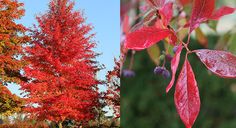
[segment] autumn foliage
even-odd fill
[[[30,63],[24,69],[24,76],[31,80],[23,83],[21,89],[25,91],[25,96],[27,104],[25,111],[31,113],[30,115],[42,120],[46,119],[51,121],[62,122],[66,119],[71,120],[75,120],[81,122],[94,118],[94,113],[93,108],[98,106],[98,96],[97,85],[99,82],[96,78],[96,73],[99,69],[96,62],[94,61],[96,54],[92,49],[95,47],[95,43],[92,39],[94,34],[90,34],[92,27],[86,24],[81,11],[73,11],[74,3],[68,0],[52,0],[50,3],[48,12],[37,17],[38,25],[31,32],[31,36],[32,40],[29,44],[25,51],[26,57],[22,58]]]
[[[18,2],[19,1],[11,0],[1,0],[0,3],[0,9],[1,7],[0,14],[0,86],[5,85],[9,82],[13,82],[18,83],[23,79],[20,75],[20,69],[23,67],[24,63],[23,61],[19,60],[18,56],[22,53],[22,44],[26,43],[28,41],[28,37],[26,35],[25,37],[26,28],[21,24],[17,24],[14,20],[20,19],[24,14],[24,9],[22,8],[23,4]]]
[[[201,62],[205,65],[208,70],[217,75],[224,78],[236,78],[236,63],[235,61],[236,57],[231,52],[224,51],[205,49],[192,50],[189,46],[191,42],[190,34],[195,30],[199,35],[199,28],[200,24],[208,22],[211,20],[219,20],[222,16],[230,14],[234,12],[236,8],[224,6],[218,9],[215,8],[215,0],[181,0],[174,2],[170,0],[146,0],[145,6],[142,13],[138,15],[141,17],[135,17],[134,25],[128,24],[128,25],[132,26],[128,34],[123,29],[125,38],[122,45],[124,49],[129,49],[137,51],[148,49],[153,48],[158,51],[155,44],[159,43],[162,39],[166,43],[165,46],[166,51],[163,53],[165,57],[162,67],[157,64],[157,68],[153,71],[157,74],[161,74],[164,76],[171,76],[165,73],[169,71],[165,67],[165,61],[170,60],[171,62],[171,69],[172,73],[171,80],[166,89],[167,94],[176,82],[174,97],[175,105],[180,117],[186,128],[191,128],[196,120],[200,110],[200,99],[198,87],[194,72],[188,59],[188,56],[195,54],[199,57]],[[182,8],[188,4],[191,4],[192,11],[189,15]],[[184,49],[185,51],[183,56],[184,58],[184,64],[179,66],[181,54]],[[123,9],[122,17],[127,17],[129,14],[128,10]],[[175,78],[178,67],[182,67],[177,79]],[[122,18],[122,26],[127,26],[126,18]],[[169,48],[173,48],[174,52],[173,57],[171,57]],[[122,50],[122,57],[127,54],[127,50]],[[188,29],[185,35],[181,35],[184,29]],[[207,47],[206,41],[202,41],[204,46]],[[174,9],[178,12],[175,16],[174,14]],[[179,24],[180,21],[185,21],[184,24]],[[188,40],[183,40],[186,34]],[[130,7],[132,7],[131,3]],[[176,6],[172,5],[176,4]],[[161,54],[159,53],[155,55]],[[160,57],[160,59],[164,57]]]
[[[108,71],[107,76],[106,74],[107,84],[106,82],[107,86],[107,92],[105,94],[105,98],[107,105],[111,107],[112,108],[114,112],[114,116],[117,118],[121,117],[120,116],[120,62],[116,60],[115,61],[115,66],[113,70],[112,71]]]
[[[0,115],[8,116],[17,112],[20,112],[24,104],[22,103],[24,103],[23,99],[14,94],[13,94],[8,90],[6,86],[0,86],[0,109],[1,107],[0,111]]]
[[[23,53],[22,52],[22,44],[26,43],[29,40],[27,36],[25,36],[26,28],[21,24],[17,24],[14,20],[20,19],[24,14],[23,4],[15,0],[1,0],[0,3],[0,109],[0,115],[4,115],[7,116],[20,111],[23,106],[23,99],[20,98],[14,94],[11,93],[6,86],[7,86],[7,84],[12,82],[16,83],[20,83],[20,82],[25,79],[20,75],[20,71],[24,65],[23,61],[19,60],[18,56]]]

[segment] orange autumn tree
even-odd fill
[[[28,41],[28,37],[26,35],[25,37],[26,28],[21,24],[17,24],[14,20],[20,19],[24,14],[23,4],[15,0],[1,0],[0,3],[0,55],[0,85],[7,85],[7,83],[11,82],[20,83],[21,80],[25,80],[20,74],[20,69],[23,67],[24,63],[22,60],[20,60],[18,56],[22,53],[22,44],[26,43]]]
[[[96,45],[92,39],[94,35],[90,35],[91,26],[86,24],[81,12],[73,10],[74,3],[67,0],[52,0],[49,5],[49,9],[47,13],[38,17],[37,20],[39,24],[32,32],[32,40],[26,50],[26,56],[23,58],[30,63],[24,68],[25,76],[31,79],[30,81],[22,84],[22,90],[26,92],[26,99],[27,105],[25,111],[31,113],[30,116],[36,117],[42,120],[46,119],[52,121],[58,122],[60,127],[62,127],[62,122],[66,120],[75,120],[82,123],[94,118],[95,114],[93,108],[99,105],[97,86],[100,82],[96,78],[96,73],[99,69],[96,62],[94,60],[97,54],[92,50]]]
[[[7,84],[12,82],[16,83],[20,83],[22,80],[26,80],[25,78],[20,75],[20,71],[24,64],[25,63],[16,56],[19,56],[22,52],[22,44],[26,43],[29,37],[25,36],[26,29],[23,25],[19,24],[16,23],[15,20],[20,19],[24,14],[23,4],[18,2],[17,0],[1,0],[0,3],[0,109],[0,114],[3,115],[9,115],[15,112],[16,112],[20,111],[23,102],[22,101],[18,96],[14,95],[8,90],[6,86]]]
[[[16,95],[11,93],[7,88],[6,86],[0,86],[0,109],[1,107],[0,111],[0,115],[7,116],[8,116],[14,113],[19,112],[20,112],[23,106],[23,99],[22,99]]]

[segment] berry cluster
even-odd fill
[[[154,73],[154,74],[159,75],[161,75],[165,78],[169,78],[170,76],[170,72],[164,67],[157,66],[156,68],[155,66]]]

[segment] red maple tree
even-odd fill
[[[96,61],[94,61],[97,54],[92,50],[96,44],[92,39],[94,35],[90,33],[92,27],[86,24],[82,14],[80,11],[73,11],[74,3],[68,0],[52,0],[49,5],[49,10],[47,13],[37,17],[38,27],[35,27],[31,34],[32,40],[29,46],[25,49],[26,53],[24,59],[28,61],[29,65],[24,68],[25,76],[31,79],[30,81],[22,84],[22,88],[26,93],[25,97],[28,104],[25,110],[31,113],[30,116],[36,117],[39,119],[45,119],[58,122],[60,125],[66,119],[74,120],[82,122],[90,119],[94,117],[93,108],[98,105],[98,95],[97,86],[100,82],[96,78],[96,73],[99,69]]]

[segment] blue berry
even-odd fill
[[[173,52],[176,53],[178,48],[178,46],[174,46],[173,48]]]
[[[169,78],[170,76],[170,72],[169,71],[165,69],[162,73],[163,77],[165,78]]]
[[[122,73],[124,77],[130,78],[135,76],[135,72],[131,70],[125,69],[125,71],[124,69]]]
[[[165,56],[168,61],[171,61],[173,57],[169,54],[168,54]]]
[[[154,69],[154,74],[158,75],[156,74],[162,74],[162,73],[165,69],[165,68],[158,66]]]

